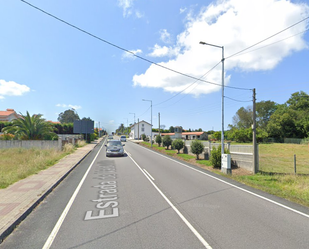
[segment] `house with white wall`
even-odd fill
[[[5,111],[0,111],[0,121],[7,121],[9,122],[15,119],[17,119],[21,117],[19,114],[18,115],[14,109],[8,109]]]
[[[137,123],[136,123],[130,127],[131,129],[130,136],[128,136],[132,139],[141,139],[142,134],[144,134],[148,137],[152,136],[151,135],[151,128],[152,130],[151,124],[143,120]]]

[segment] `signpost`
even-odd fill
[[[94,132],[94,121],[84,120],[74,120],[73,129],[73,133],[84,134],[86,134],[86,141],[87,139],[87,134],[93,134]]]

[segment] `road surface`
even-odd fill
[[[0,246],[0,248],[95,248],[170,248],[260,248],[309,248],[309,209],[300,206],[242,185],[232,181],[157,153],[131,142],[125,142],[125,157],[106,157],[103,143],[96,147],[89,155],[19,226]]]

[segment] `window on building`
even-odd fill
[[[144,132],[144,128],[141,128],[141,131]]]

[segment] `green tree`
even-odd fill
[[[61,123],[72,123],[75,121],[73,120],[78,120],[80,119],[78,114],[77,114],[73,108],[60,113],[58,117],[58,121]]]
[[[172,140],[170,136],[168,135],[167,135],[163,137],[163,146],[166,146],[168,150],[170,148],[168,147],[172,144]]]
[[[220,131],[216,131],[218,132],[214,132],[212,135],[212,139],[213,138],[216,140],[221,140],[221,132]]]
[[[162,138],[159,134],[158,137],[157,135],[155,140],[157,144],[158,143],[159,147],[160,147],[162,142]]]
[[[172,126],[170,126],[169,131],[170,133],[174,133],[175,131],[174,127]]]
[[[291,109],[300,111],[304,110],[308,112],[309,110],[309,95],[302,91],[298,92],[296,92],[292,94],[288,101],[286,103]]]
[[[202,142],[198,140],[194,140],[191,144],[191,152],[197,156],[197,161],[199,158],[199,154],[201,154],[204,150],[204,146]]]
[[[43,119],[41,114],[35,115],[30,116],[28,110],[26,115],[22,115],[20,112],[21,116],[21,117],[17,119],[15,119],[11,121],[11,125],[6,127],[2,129],[2,132],[7,133],[13,134],[15,136],[19,139],[26,140],[37,140],[42,139],[46,136],[50,136],[54,137],[56,135],[53,131],[53,127],[51,123],[46,121]]]
[[[252,108],[250,107],[246,107],[248,108],[241,107],[236,113],[233,117],[233,126],[239,129],[246,128],[247,128],[251,127],[252,121]]]
[[[290,109],[285,105],[281,105],[271,117],[269,122],[268,123],[267,127],[267,131],[270,137],[274,137],[278,141],[282,141],[285,137],[290,138],[301,138],[302,136],[299,131],[299,127],[296,126],[295,121],[296,120],[298,120],[297,111]]]
[[[125,130],[124,124],[122,122],[118,128],[117,130],[116,128],[116,133],[122,133],[123,134]]]
[[[90,117],[86,118],[87,117],[84,117],[80,120],[87,121],[93,121]]]
[[[234,140],[234,141],[243,143],[252,141],[252,132],[253,134],[252,128],[243,129],[239,129],[233,128],[235,129],[232,129],[230,134],[229,135],[230,139]]]
[[[184,146],[184,141],[183,143],[182,139],[175,139],[172,143],[172,147],[178,150],[178,155],[180,151]]]
[[[271,101],[262,101],[256,103],[256,121],[257,127],[258,127],[265,130],[272,114],[276,111],[277,107],[277,105],[275,102]]]

